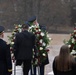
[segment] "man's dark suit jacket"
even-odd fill
[[[21,60],[32,59],[33,47],[34,49],[35,41],[35,35],[25,30],[25,31],[22,32],[17,34],[15,39],[15,43],[14,48],[15,46],[15,52],[14,52],[16,60]]]

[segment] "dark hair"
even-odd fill
[[[56,58],[55,61],[56,61],[55,65],[56,63],[57,70],[62,71],[66,71],[71,69],[72,64],[74,61],[74,59],[72,55],[70,55],[70,51],[67,45],[63,45],[60,49],[60,53],[59,54]]]
[[[23,24],[22,27],[24,29],[28,29],[29,26],[25,24]]]

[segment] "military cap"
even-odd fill
[[[31,17],[28,21],[28,22],[32,22],[36,20],[36,16]]]
[[[1,34],[4,30],[4,27],[2,26],[0,26],[0,32]]]

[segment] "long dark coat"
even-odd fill
[[[10,75],[12,72],[12,65],[11,58],[10,49],[10,45],[7,45],[5,41],[1,39],[0,40],[0,75]]]
[[[33,52],[32,49],[34,48],[35,42],[35,35],[33,35],[33,34],[28,32],[28,30],[27,32],[26,30],[22,32],[17,34],[16,36],[14,48],[15,48],[15,51],[14,52],[16,60],[23,60],[30,59],[31,61]]]

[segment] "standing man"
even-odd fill
[[[8,44],[3,40],[4,36],[4,27],[2,26],[0,26],[0,75],[11,75],[12,73],[12,65],[11,56],[10,49],[10,45],[6,45]]]
[[[34,49],[35,43],[35,38],[34,34],[33,34],[29,32],[28,31],[28,26],[25,24],[23,24],[22,27],[23,28],[21,33],[18,33],[16,36],[15,41],[15,45],[14,43],[15,47],[15,53],[14,51],[16,62],[17,62],[16,65],[20,65],[23,64],[23,75],[28,75],[29,70],[31,67],[31,62],[33,53],[32,49]]]
[[[40,26],[38,22],[37,21],[37,20],[36,16],[31,17],[28,21],[27,24],[30,25],[31,28],[31,25],[35,25],[39,26],[39,27],[44,33],[46,31],[46,27],[41,25]],[[39,65],[40,71],[40,75],[44,75],[45,67],[45,65],[49,64],[48,56],[47,56],[45,61],[40,64],[42,65]],[[34,73],[34,75],[38,74],[37,73],[37,69],[36,66],[33,67]],[[31,75],[32,75],[32,67],[31,69]],[[47,55],[48,55],[48,54],[47,53]]]

